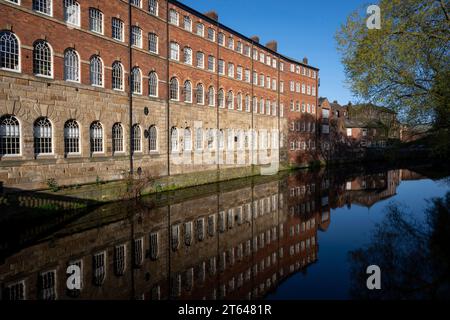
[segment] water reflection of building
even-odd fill
[[[334,209],[355,204],[367,207],[370,207],[378,202],[392,197],[396,194],[397,188],[402,180],[401,174],[402,170],[391,170],[387,171],[383,171],[367,173],[357,173],[349,174],[331,181],[332,186],[329,190],[329,206]]]
[[[309,216],[301,217],[289,213],[286,203],[286,186],[277,180],[269,182],[237,188],[151,209],[145,208],[145,201],[135,208],[127,204],[103,207],[58,231],[50,237],[30,246],[7,258],[0,266],[0,282],[2,286],[2,299],[156,299],[250,299],[261,298],[276,287],[278,283],[317,259],[317,243],[316,239],[317,221],[313,211],[316,205],[312,202],[305,209]],[[82,289],[78,291],[68,291],[66,285],[66,268],[72,264],[80,266],[82,273]],[[309,189],[310,197],[314,198],[314,189]]]
[[[326,232],[331,220],[330,209],[354,203],[367,206],[394,195],[401,179],[401,171],[394,170],[386,172],[335,177],[323,172],[293,174],[281,180],[276,179],[257,183],[251,181],[243,185],[224,184],[201,195],[157,205],[145,198],[137,204],[124,203],[104,206],[68,225],[51,235],[6,258],[0,264],[0,279],[2,299],[200,299],[259,299],[264,297],[286,279],[298,271],[302,271],[318,260],[318,230]],[[82,273],[82,290],[68,292],[66,285],[66,268],[72,264],[80,266]]]

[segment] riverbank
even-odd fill
[[[152,178],[138,176],[124,180],[107,182],[100,179],[92,184],[69,186],[61,186],[49,183],[49,189],[30,191],[24,191],[5,188],[0,198],[0,207],[10,209],[2,212],[11,212],[11,208],[16,212],[32,208],[46,212],[77,210],[112,202],[127,200],[153,194],[160,194],[170,191],[178,191],[188,188],[205,186],[208,188],[217,183],[252,178],[261,177],[261,166],[248,167],[207,171],[166,177]],[[442,160],[430,158],[428,150],[421,148],[410,148],[365,149],[345,158],[328,161],[316,161],[294,167],[283,166],[275,176],[283,176],[294,170],[317,170],[324,167],[334,170],[339,170],[343,167],[359,165],[381,164],[388,167],[398,167],[403,165],[420,164],[429,164],[434,162],[443,166]]]

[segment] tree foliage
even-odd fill
[[[448,131],[450,127],[450,35],[449,1],[441,0],[380,0],[379,6],[381,10],[381,29],[368,29],[366,25],[367,16],[356,11],[352,14],[336,33],[337,46],[342,55],[342,60],[350,87],[361,99],[384,105],[399,113],[400,120],[411,125],[422,124],[432,124],[435,129]]]

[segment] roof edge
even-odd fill
[[[202,19],[211,23],[240,37],[249,42],[254,46],[259,47],[280,58],[282,58],[292,63],[294,63],[310,68],[314,70],[319,71],[320,69],[311,65],[303,63],[294,59],[274,51],[244,35],[241,33],[219,22],[192,8],[176,0],[168,0],[168,2],[181,8],[193,14],[198,15]]]

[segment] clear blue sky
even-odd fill
[[[219,21],[229,27],[247,36],[258,35],[261,43],[265,44],[268,40],[277,40],[280,53],[299,60],[306,56],[310,64],[320,69],[321,86],[318,95],[328,97],[329,101],[337,100],[341,103],[355,102],[355,99],[345,83],[345,76],[336,47],[334,36],[340,25],[345,22],[348,15],[355,10],[360,9],[368,2],[364,0],[280,0],[276,1],[270,0],[181,0],[181,2],[201,12],[216,10],[219,15]]]

